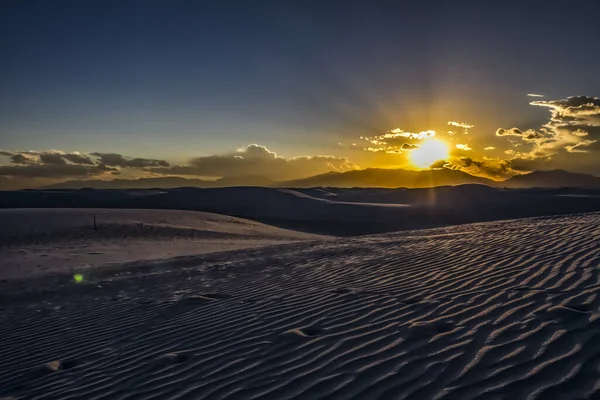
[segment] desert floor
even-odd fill
[[[340,239],[322,239],[241,250],[140,261],[83,270],[81,283],[73,280],[73,270],[0,281],[0,397],[38,399],[532,399],[600,398],[600,213],[556,217],[504,221]]]

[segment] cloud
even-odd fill
[[[496,132],[496,136],[522,136],[522,132],[521,130],[517,128],[513,128],[507,129],[499,128]]]
[[[66,164],[66,160],[64,159],[63,158],[61,154],[55,153],[42,153],[38,155],[41,162],[41,163],[45,164],[62,165]]]
[[[8,157],[13,165],[0,165],[0,189],[15,189],[44,186],[62,180],[94,177],[100,179],[124,173],[132,176],[181,175],[216,177],[251,175],[258,175],[273,179],[291,179],[305,177],[332,171],[344,171],[357,168],[345,158],[325,155],[283,158],[263,145],[252,144],[230,153],[194,158],[185,165],[170,165],[166,160],[141,158],[132,158],[116,153],[105,153],[95,152],[87,154],[81,154],[77,152],[68,153],[56,150],[40,151],[14,151],[0,150],[0,156]]]
[[[530,129],[523,132],[519,128],[500,129],[496,132],[496,136],[519,136],[523,142],[533,145],[528,151],[513,151],[512,155],[521,159],[532,159],[553,157],[564,152],[569,153],[589,153],[591,147],[600,140],[600,98],[589,96],[574,96],[566,99],[552,100],[537,100],[529,103],[534,106],[550,108],[550,120],[538,130]]]
[[[489,147],[485,147],[484,150],[487,151],[495,150],[497,148],[493,146],[487,146]]]
[[[535,97],[542,98],[545,96],[541,94],[530,93],[526,95],[529,97]]]
[[[396,138],[400,137],[421,140],[429,139],[436,136],[436,132],[433,130],[429,130],[416,133],[407,132],[397,128],[383,135],[384,138]]]
[[[436,131],[432,130],[423,131],[415,133],[396,128],[386,132],[385,134],[366,137],[360,137],[361,140],[365,140],[376,147],[370,146],[363,149],[365,150],[375,152],[400,153],[405,150],[413,148],[404,145],[413,145],[416,143],[407,143],[407,140],[411,140],[417,142],[433,138],[437,135]]]
[[[589,96],[574,96],[566,99],[555,100],[551,101],[534,101],[530,102],[531,105],[551,108],[551,121],[566,125],[579,124],[594,126],[600,125],[600,98]]]
[[[533,129],[529,129],[525,131],[521,131],[519,128],[515,128],[505,129],[501,128],[496,131],[496,136],[516,136],[520,137],[523,141],[530,142],[536,142],[550,138],[550,135],[541,131],[537,131]]]
[[[411,150],[419,147],[418,145],[407,143],[403,143],[401,147],[401,150]]]
[[[90,154],[93,156],[99,157],[100,162],[105,165],[117,167],[142,168],[153,167],[169,167],[170,165],[167,161],[154,159],[134,158],[127,158],[120,154],[114,153],[100,153],[96,152]]]
[[[68,154],[63,154],[62,157],[68,161],[69,161],[75,164],[91,165],[95,164],[90,157],[85,156],[81,155],[78,153],[72,153]]]
[[[492,179],[507,178],[519,173],[512,166],[510,160],[506,160],[497,158],[490,158],[484,157],[484,160],[479,160],[469,157],[459,157],[452,160],[445,166],[448,168],[455,169],[459,169],[472,175],[481,176]]]
[[[369,137],[361,137],[361,139],[366,140],[374,144],[384,144],[390,140],[405,139],[410,139],[421,140],[428,139],[432,138],[436,136],[436,132],[432,130],[424,131],[416,133],[407,132],[397,128],[387,132],[382,135],[373,136]]]
[[[460,150],[465,151],[470,151],[473,149],[467,144],[456,144],[455,147]]]
[[[453,121],[448,121],[447,125],[464,128],[467,129],[473,128],[475,126],[466,123],[462,123]]]
[[[448,120],[447,125],[456,127],[463,128],[463,132],[464,134],[468,134],[469,133],[469,129],[474,127],[475,126],[470,124],[459,122],[453,121],[449,121]],[[451,135],[454,135],[454,132],[451,131],[447,132]]]
[[[26,154],[15,153],[17,154],[11,154],[10,158],[12,162],[12,163],[19,164],[34,164],[38,163],[38,159],[37,157]]]
[[[97,164],[88,156],[82,155],[78,152],[69,153],[56,150],[40,151],[31,150],[25,151],[14,151],[0,150],[0,155],[8,156],[13,164],[50,164],[61,165],[69,163],[73,164],[92,165]]]
[[[597,141],[585,140],[578,143],[571,145],[566,145],[565,148],[569,153],[587,153],[588,151],[589,150],[581,149],[579,148],[583,147],[587,147],[595,143]]]
[[[344,171],[355,169],[355,165],[351,164],[346,158],[323,155],[287,158],[281,157],[263,145],[251,144],[235,152],[195,158],[189,161],[189,165],[154,168],[146,168],[145,170],[156,174],[191,175],[213,177],[225,177],[251,175],[258,175],[272,179],[281,180],[305,177],[332,171]]]
[[[93,177],[100,178],[109,173],[114,174],[120,172],[119,168],[137,169],[138,173],[147,174],[141,168],[156,166],[169,167],[167,161],[136,158],[127,158],[117,154],[96,153],[85,155],[78,152],[65,152],[57,150],[35,151],[37,150],[17,151],[0,150],[0,156],[8,157],[12,165],[0,165],[0,175],[1,189],[10,188],[16,189],[41,186],[53,183],[59,180],[74,179],[85,177]]]
[[[451,168],[451,164],[447,163],[447,161],[443,160],[439,160],[435,162],[428,168],[433,169]]]

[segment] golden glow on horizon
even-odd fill
[[[412,164],[419,168],[427,168],[437,161],[447,159],[449,155],[449,150],[447,144],[437,139],[431,139],[433,140],[428,140],[420,144],[418,148],[411,150],[410,157]]]

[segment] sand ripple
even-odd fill
[[[118,270],[96,271],[78,285],[67,276],[0,283],[0,396],[37,399],[159,399],[351,399],[559,399],[600,398],[600,213],[488,223],[312,243],[304,243],[175,259],[157,264],[132,264]]]

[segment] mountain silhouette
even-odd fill
[[[600,188],[600,178],[592,175],[568,172],[563,170],[543,171],[537,171],[522,175],[518,175],[500,182],[481,177],[471,175],[463,171],[444,168],[418,171],[401,169],[385,169],[369,168],[361,170],[355,170],[344,172],[330,172],[301,179],[281,181],[275,181],[263,176],[254,175],[223,177],[216,180],[208,180],[177,177],[166,177],[131,179],[97,180],[73,180],[44,187],[43,189],[81,189],[85,188],[100,189],[147,189],[156,188],[169,189],[181,187],[215,188],[237,186],[283,187],[290,188],[333,187],[343,188],[362,187],[385,188],[425,188],[443,186],[452,186],[468,184],[480,184],[493,187],[508,188],[525,188],[544,187],[559,188],[564,187],[587,188]]]

